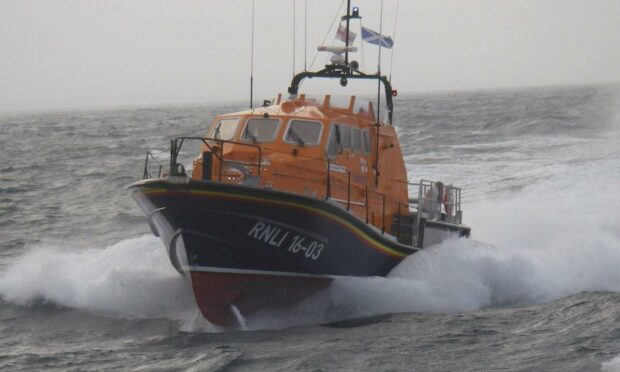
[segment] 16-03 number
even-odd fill
[[[307,258],[312,258],[310,259],[315,260],[319,258],[324,248],[324,244],[316,241],[312,241],[306,246],[303,242],[307,239],[298,235],[292,238],[292,241],[287,251],[297,254],[303,251],[303,255]]]

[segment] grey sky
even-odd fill
[[[36,108],[86,107],[214,101],[247,99],[250,61],[250,0],[205,1],[117,0],[82,1],[74,0],[37,1],[27,0],[0,0],[0,111]],[[620,82],[620,0],[468,0],[414,1],[400,0],[394,52],[393,84],[402,92],[473,89],[495,87]],[[292,0],[256,0],[255,69],[256,98],[262,99],[286,90],[292,74]],[[311,60],[342,0],[308,0],[308,56]],[[296,64],[298,71],[304,67],[304,0],[297,0]],[[354,0],[353,4],[360,7],[365,26],[379,30],[379,0]],[[383,34],[393,34],[396,0],[385,0]],[[364,50],[366,71],[376,72],[376,47],[366,44]],[[384,50],[383,71],[388,73],[390,53]]]

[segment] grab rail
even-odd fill
[[[144,168],[143,173],[143,179],[148,179],[153,178],[148,170],[149,159],[152,159],[158,166],[158,179],[159,177],[160,179],[163,168],[163,166],[154,155],[151,151],[147,151]]]
[[[461,193],[461,189],[450,185],[445,185],[439,186],[437,182],[426,180],[421,180],[419,186],[419,190],[417,202],[419,211],[417,221],[419,223],[421,218],[433,220],[440,220],[457,224],[462,224]]]
[[[422,218],[433,220],[444,219],[448,222],[460,224],[462,220],[461,201],[461,189],[450,185],[443,187],[450,200],[446,204],[454,214],[439,216],[426,211],[425,202],[431,201],[426,194],[436,183],[431,181],[423,180],[418,183],[407,182],[407,186],[414,186],[418,188],[417,198],[411,198],[406,202],[388,196],[384,193],[374,189],[370,189],[366,183],[360,182],[357,176],[352,177],[352,172],[341,166],[333,163],[330,159],[326,159],[325,199],[340,202],[347,211],[351,211],[352,207],[357,208],[357,213],[361,215],[362,206],[366,224],[370,223],[370,206],[371,200],[381,211],[381,223],[374,219],[379,216],[373,215],[373,225],[375,222],[383,235],[387,231],[386,214],[388,210],[393,211],[391,232],[400,242],[402,233],[403,214],[401,209],[404,203],[406,210],[405,216],[410,215],[412,206],[417,213],[412,222],[412,227],[419,226]],[[263,149],[259,145],[207,137],[193,137],[185,136],[171,140],[169,176],[177,176],[186,175],[185,170],[178,158],[186,141],[201,141],[220,162],[219,171],[219,182],[222,181],[223,164],[230,162],[238,163],[257,168],[256,174],[260,177],[263,164]],[[225,159],[224,148],[225,144],[254,148],[258,154],[258,162]],[[162,176],[163,166],[152,152],[148,151],[146,155],[143,178],[147,179],[153,177],[148,168],[150,161],[155,161],[158,166],[158,177]],[[358,194],[363,191],[364,201],[351,200],[354,188]],[[336,188],[338,198],[334,198],[334,180]],[[341,174],[335,178],[332,172]],[[440,203],[445,204],[440,200],[433,200]],[[321,182],[319,178],[312,181]],[[408,225],[409,217],[406,221]]]
[[[393,215],[397,218],[396,229],[392,232],[399,240],[401,237],[401,230],[399,225],[401,221],[401,210],[402,202],[396,198],[392,198],[383,193],[376,190],[369,190],[368,185],[358,182],[352,182],[351,171],[347,171],[346,179],[338,177],[336,179],[341,184],[339,189],[344,189],[346,193],[346,200],[341,195],[341,199],[332,196],[333,188],[332,164],[330,159],[326,159],[327,169],[325,191],[325,200],[333,200],[342,203],[346,210],[350,211],[352,205],[364,206],[365,223],[369,223],[369,197],[372,196],[379,201],[381,208],[381,223],[380,225],[381,233],[384,234],[386,230],[386,216],[387,204],[391,203],[397,207],[397,212]],[[354,202],[350,199],[354,183],[359,186],[363,186],[364,196],[364,202]],[[341,183],[346,182],[346,186]]]

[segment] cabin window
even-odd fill
[[[327,148],[327,154],[329,158],[333,158],[337,154],[342,152],[341,135],[341,127],[337,124],[333,124],[328,143]]]
[[[231,119],[223,119],[217,122],[209,136],[209,137],[217,139],[226,140],[230,140],[234,137],[239,121],[238,117]]]
[[[321,122],[300,120],[291,120],[288,127],[285,137],[285,141],[289,143],[300,144],[298,145],[305,146],[318,145],[320,142],[320,138],[322,130],[322,126]]]
[[[364,129],[362,132],[363,145],[363,149],[366,154],[370,154],[371,153],[371,149],[370,132],[368,129]]]
[[[341,126],[341,139],[342,147],[345,149],[350,149],[351,147],[351,128],[347,127],[349,126]]]
[[[352,128],[352,145],[353,151],[357,152],[361,151],[361,134],[360,129],[356,128]]]
[[[241,136],[241,140],[254,143],[269,142],[273,141],[276,137],[278,129],[280,125],[280,120],[267,118],[252,118],[247,121],[244,131]]]

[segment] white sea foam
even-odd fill
[[[601,371],[604,372],[620,372],[620,354],[613,359],[607,362],[602,363]]]
[[[546,170],[548,177],[515,193],[505,192],[501,197],[486,201],[482,200],[466,209],[466,222],[473,227],[473,239],[461,239],[438,245],[407,258],[386,278],[352,278],[337,280],[329,290],[302,304],[295,310],[301,317],[277,315],[279,320],[293,324],[303,321],[302,317],[323,316],[323,321],[338,317],[355,317],[400,312],[450,313],[474,310],[490,306],[523,305],[545,302],[585,291],[620,291],[620,194],[616,189],[620,182],[620,157],[603,157],[601,161],[577,167],[566,165],[549,165]],[[268,327],[274,326],[274,318],[266,315],[259,323]],[[601,152],[614,152],[613,148],[603,148]]]
[[[55,244],[50,244],[32,247],[0,273],[0,296],[6,301],[29,306],[38,302],[50,302],[58,305],[129,317],[167,317],[175,319],[188,319],[195,310],[192,294],[184,278],[175,271],[170,264],[159,239],[149,236],[125,240],[104,249],[96,248],[65,247]]]
[[[360,316],[391,312],[456,312],[472,310],[490,306],[539,303],[586,291],[620,291],[620,195],[616,189],[620,182],[620,172],[616,171],[620,160],[610,159],[576,169],[565,166],[552,166],[548,180],[528,187],[516,194],[507,194],[492,201],[481,201],[466,211],[467,222],[473,226],[473,237],[444,243],[407,258],[386,278],[350,279],[340,280],[332,288],[332,298],[340,304],[353,303]]]

